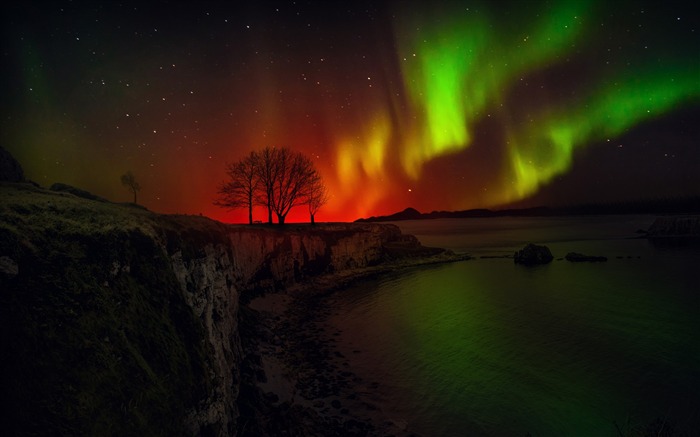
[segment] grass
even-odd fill
[[[30,185],[4,184],[0,189],[0,256],[10,257],[20,267],[17,275],[0,273],[0,323],[2,355],[2,385],[8,408],[3,411],[5,428],[13,435],[181,435],[184,412],[204,399],[212,385],[207,369],[209,354],[202,327],[186,303],[161,243],[167,233],[177,232],[178,226],[143,209],[76,198],[70,194],[50,192]],[[182,238],[181,246],[187,246],[187,238]]]

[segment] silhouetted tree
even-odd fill
[[[309,191],[315,170],[312,162],[306,155],[284,148],[280,148],[276,156],[275,165],[276,180],[272,192],[273,198],[271,203],[280,225],[284,224],[286,216],[294,206],[304,203]]]
[[[287,148],[274,148],[268,146],[260,152],[258,171],[261,187],[259,199],[259,203],[267,207],[268,211],[268,222],[272,224],[272,213],[274,212],[277,217],[279,224],[283,225],[287,215],[294,206],[302,204],[308,192],[312,177],[315,171],[313,164],[310,159],[301,153],[293,151]]]
[[[252,213],[260,183],[257,170],[259,159],[257,152],[251,152],[248,156],[240,161],[234,163],[228,164],[226,172],[229,177],[229,180],[221,184],[218,191],[219,196],[215,202],[215,205],[228,208],[233,208],[246,207],[248,210],[249,225],[253,223],[253,218]]]
[[[140,184],[137,182],[132,172],[130,170],[121,176],[121,183],[131,191],[132,191],[134,198],[133,203],[137,205],[137,193],[141,188]]]
[[[314,170],[314,173],[311,179],[306,197],[306,202],[310,216],[310,223],[315,225],[315,215],[318,211],[329,199],[327,189],[319,173]]]
[[[260,191],[258,197],[258,202],[267,208],[269,225],[273,223],[272,215],[273,209],[274,191],[278,176],[278,167],[277,162],[280,158],[280,149],[272,148],[268,146],[259,153],[259,158],[257,170],[257,174],[260,185]]]
[[[252,209],[255,204],[267,207],[268,223],[273,223],[272,215],[274,211],[280,225],[284,224],[287,215],[294,206],[308,204],[313,215],[328,200],[322,181],[311,160],[303,154],[286,148],[267,147],[259,152],[253,152],[246,158],[227,167],[228,180],[219,187],[219,198],[215,201],[216,205],[230,208],[247,207],[249,211],[249,222],[252,223]]]

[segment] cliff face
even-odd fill
[[[399,237],[401,233],[396,226],[333,224],[314,227],[287,225],[287,229],[232,227],[220,229],[223,242],[205,244],[199,252],[185,256],[182,249],[169,253],[168,257],[186,302],[203,325],[211,352],[211,372],[216,376],[210,395],[187,413],[187,426],[194,435],[202,429],[209,429],[220,435],[231,435],[234,431],[238,414],[236,403],[238,391],[242,355],[237,316],[240,294],[279,289],[298,283],[309,277],[334,271],[366,267],[380,263],[383,256],[383,245]],[[167,251],[169,243],[167,238],[162,248]]]
[[[67,193],[55,193],[22,184],[0,185],[0,335],[2,351],[2,390],[12,406],[2,412],[10,434],[132,435],[236,435],[242,354],[238,315],[240,297],[256,291],[283,288],[320,274],[370,266],[382,262],[391,243],[407,242],[396,226],[372,224],[319,225],[315,227],[288,225],[285,229],[226,225],[200,217],[156,215],[138,208],[82,199]]]
[[[246,229],[242,228],[229,232],[228,236],[234,259],[236,272],[240,275],[238,279],[244,288],[261,289],[272,289],[285,287],[319,274],[365,267],[380,263],[384,255],[384,245],[398,238],[401,234],[399,228],[393,225],[366,224],[362,225],[340,224],[329,224],[312,227],[296,227],[289,225],[286,230],[272,229]]]
[[[211,388],[207,396],[194,405],[186,412],[185,425],[191,435],[198,435],[205,429],[215,435],[232,435],[235,428],[238,415],[237,403],[239,380],[239,368],[242,357],[241,344],[238,327],[238,312],[239,292],[235,285],[235,273],[229,248],[222,244],[206,244],[199,256],[189,259],[184,258],[182,249],[168,255],[169,261],[185,301],[203,327],[205,340],[210,349],[208,373],[211,379]]]

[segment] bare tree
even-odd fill
[[[229,180],[219,187],[219,198],[215,201],[216,205],[230,208],[247,207],[249,211],[249,222],[252,223],[252,209],[255,204],[267,207],[268,223],[272,224],[274,211],[280,225],[284,224],[287,215],[294,206],[308,204],[312,215],[327,201],[326,192],[320,177],[311,160],[301,153],[285,148],[267,147],[258,153],[252,152],[250,156],[241,161],[229,165],[227,169]]]
[[[219,197],[215,200],[214,204],[218,206],[225,207],[230,209],[244,207],[248,209],[248,214],[249,224],[253,224],[253,217],[252,213],[260,183],[258,176],[258,169],[259,157],[256,152],[251,152],[251,154],[237,162],[228,164],[226,172],[229,177],[229,180],[221,184],[218,191]]]
[[[315,170],[312,161],[306,156],[298,152],[293,152],[285,148],[280,148],[277,154],[275,164],[276,179],[272,193],[272,207],[278,219],[280,225],[284,224],[286,216],[293,207],[299,204],[303,204],[308,194],[309,189]]]
[[[329,198],[327,189],[319,173],[315,170],[311,180],[306,197],[306,201],[310,217],[310,223],[315,225],[315,215],[321,207],[328,202]]]
[[[137,182],[132,172],[130,170],[121,176],[121,183],[128,189],[133,192],[134,199],[132,203],[137,204],[137,193],[141,188],[140,184]]]
[[[259,160],[257,170],[257,174],[260,184],[260,192],[257,200],[262,205],[266,206],[268,213],[268,223],[273,224],[272,218],[274,194],[275,187],[278,177],[278,167],[277,162],[279,159],[280,149],[273,148],[268,146],[259,153]]]

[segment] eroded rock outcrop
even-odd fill
[[[341,223],[299,227],[288,226],[284,229],[239,227],[230,231],[228,235],[238,278],[242,287],[266,290],[286,287],[310,277],[344,270],[361,268],[377,264],[383,261],[386,254],[385,245],[400,238],[401,232],[396,225],[360,224],[344,224]]]

